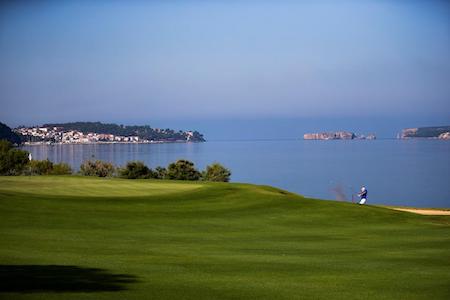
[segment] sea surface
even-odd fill
[[[97,159],[108,161],[118,165],[124,165],[127,161],[136,160],[142,161],[151,167],[164,166],[178,159],[187,159],[193,161],[200,170],[209,164],[217,161],[232,170],[232,182],[240,182],[269,185],[311,197],[325,199],[335,199],[339,201],[352,201],[360,187],[364,185],[368,191],[368,204],[378,204],[423,207],[450,207],[450,140],[355,140],[347,141],[341,140],[325,141],[283,140],[249,141],[220,141],[200,143],[128,144],[44,145],[22,147],[32,153],[34,159],[49,159],[54,162],[68,162],[76,171],[84,160]]]

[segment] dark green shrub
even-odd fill
[[[13,148],[12,142],[11,144],[9,141],[5,140],[0,140],[0,153],[4,153],[8,151]]]
[[[158,179],[165,179],[167,175],[167,171],[166,168],[159,166],[155,168],[155,178]]]
[[[29,153],[25,151],[13,148],[11,143],[2,140],[0,143],[0,175],[17,175],[21,174],[27,165],[29,161],[28,157]]]
[[[119,173],[120,177],[126,178],[129,179],[140,179],[155,178],[156,174],[142,162],[140,161],[132,161],[127,163],[127,164],[124,168],[120,169]]]
[[[179,160],[174,163],[169,164],[167,171],[166,178],[168,179],[183,180],[199,180],[201,177],[201,173],[196,169],[195,168],[193,163],[189,161],[185,160]]]
[[[230,170],[218,163],[214,163],[212,164],[207,166],[205,171],[204,171],[202,175],[202,179],[206,181],[211,181],[228,182],[230,179],[231,174]]]
[[[94,161],[89,160],[84,162],[83,163],[80,167],[80,171],[81,175],[88,176],[109,177],[113,175],[115,171],[115,169],[114,165],[108,162],[106,162],[98,160]]]
[[[65,163],[56,163],[58,164],[53,164],[53,168],[51,172],[52,175],[69,175],[73,173],[72,169],[69,164]]]
[[[50,175],[53,169],[53,163],[47,159],[48,160],[31,160],[28,165],[29,170],[28,170],[27,174],[32,175]]]

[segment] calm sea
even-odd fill
[[[219,162],[232,170],[232,181],[270,185],[315,198],[346,200],[351,201],[352,197],[363,184],[368,190],[368,203],[425,207],[450,207],[450,141],[424,140],[326,141],[279,140],[277,141],[238,141],[195,143],[139,144],[48,145],[24,146],[25,150],[30,151],[35,159],[49,159],[55,162],[67,162],[77,171],[83,161],[92,158],[109,161],[117,165],[122,165],[131,160],[141,160],[151,167],[164,166],[173,161],[183,158],[193,161],[201,169],[213,162]]]

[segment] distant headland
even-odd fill
[[[450,140],[450,126],[440,126],[436,127],[427,127],[409,128],[403,129],[397,136],[397,138],[401,139],[420,138],[428,138],[439,139]]]
[[[178,130],[153,128],[148,125],[137,126],[137,125],[128,126],[128,125],[109,124],[98,122],[71,122],[69,123],[53,123],[30,127],[20,126],[12,130],[21,140],[24,144],[50,144],[54,143],[63,144],[115,143],[152,143],[175,142],[204,142],[205,140],[202,134],[197,131],[186,131]]]

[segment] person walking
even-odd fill
[[[363,186],[360,193],[358,193],[358,195],[360,198],[359,204],[362,205],[366,203],[367,199],[367,189]]]

